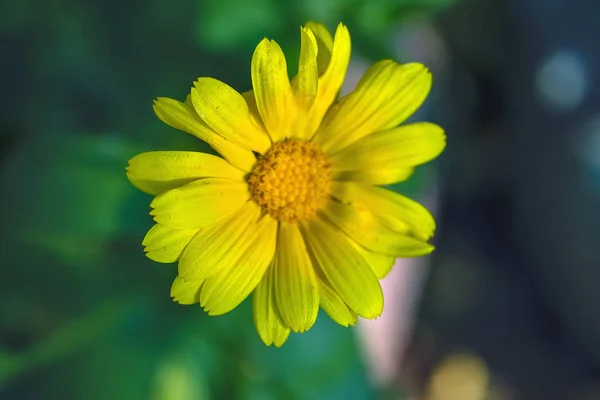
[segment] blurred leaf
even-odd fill
[[[124,170],[129,158],[149,148],[147,143],[134,144],[121,136],[51,135],[39,135],[21,143],[5,161],[6,168],[0,172],[0,192],[5,193],[0,200],[0,204],[7,215],[1,228],[8,236],[41,246],[79,265],[92,265],[104,256],[110,256],[103,250],[116,238],[128,232],[140,235],[151,225],[151,219],[147,216],[149,197],[136,190],[127,180]],[[171,136],[165,135],[165,139],[155,147],[200,150],[209,147],[187,134],[176,132]],[[135,207],[128,207],[133,200]],[[165,145],[170,140],[171,146]],[[188,146],[188,142],[196,147]],[[177,143],[185,144],[177,147]]]
[[[173,354],[169,355],[159,363],[155,376],[154,387],[152,391],[152,400],[186,400],[190,399],[201,400],[210,399],[210,394],[208,388],[208,383],[199,369],[198,364],[191,356],[185,354]]]
[[[48,248],[68,259],[80,259],[84,256],[97,257],[102,253],[103,244],[130,225],[141,225],[142,211],[137,221],[133,218],[123,218],[121,211],[125,201],[135,193],[125,176],[124,169],[127,158],[136,153],[134,146],[117,137],[104,136],[39,136],[21,144],[5,162],[6,167],[0,176],[0,190],[5,193],[0,202],[7,215],[2,228],[11,236]]]
[[[372,394],[364,371],[364,367],[356,345],[354,328],[344,328],[333,322],[321,311],[315,326],[306,334],[292,334],[286,343],[279,349],[272,347],[265,347],[259,339],[255,340],[250,359],[252,363],[251,372],[268,385],[280,384],[275,398],[292,398],[305,399],[309,398],[344,399],[370,399]]]
[[[232,0],[205,0],[199,3],[196,25],[196,40],[203,46],[211,50],[219,52],[230,52],[241,49],[253,48],[264,36],[272,36],[284,26],[281,16],[280,8],[285,6],[274,0],[248,0],[244,1]]]
[[[0,387],[10,379],[31,369],[36,368],[55,361],[60,358],[82,349],[115,330],[118,323],[123,321],[125,317],[132,312],[131,299],[112,299],[83,315],[61,326],[37,344],[23,353],[15,354],[6,354],[0,357]]]
[[[311,20],[327,25],[330,29],[334,29],[337,23],[341,22],[343,17],[349,13],[346,11],[350,10],[361,2],[356,0],[296,0],[297,6],[302,12],[303,15],[306,20]]]
[[[126,336],[120,336],[98,343],[87,352],[81,354],[78,368],[70,372],[76,377],[69,397],[75,399],[85,398],[92,400],[110,399],[115,400],[146,400],[150,398],[153,376],[160,352],[157,348],[159,343],[143,337],[137,342]],[[55,391],[60,394],[60,388]]]

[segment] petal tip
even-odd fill
[[[270,46],[271,42],[272,42],[269,38],[265,37],[263,37],[263,38],[257,45],[255,49],[255,53],[260,50],[263,50],[263,48]]]
[[[339,22],[336,28],[336,34],[339,32],[346,34],[350,33],[349,32],[348,27],[344,24],[341,22]]]

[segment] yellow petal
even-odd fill
[[[225,178],[233,180],[243,180],[246,172],[234,167],[222,158],[213,155],[198,152],[176,151],[156,151],[138,154],[130,160],[127,169],[127,176],[134,186],[147,193],[156,195],[192,182],[201,178],[212,177]]]
[[[265,128],[259,112],[257,107],[255,95],[253,90],[248,90],[250,91],[243,92],[242,95],[248,106],[251,118],[254,123],[266,132],[266,128]]]
[[[152,210],[150,213],[156,222],[175,229],[195,229],[205,227],[220,221],[235,212],[249,197],[248,187],[246,183],[219,178],[204,178],[178,188],[160,194],[151,203]]]
[[[145,248],[146,256],[154,261],[164,263],[172,263],[177,261],[184,249],[198,231],[198,229],[193,229],[177,230],[163,226],[159,224],[155,224],[147,233],[142,243]]]
[[[154,110],[157,116],[164,122],[172,127],[189,133],[197,137],[207,143],[233,165],[245,171],[250,171],[256,161],[254,154],[249,150],[243,148],[222,137],[211,129],[198,115],[190,104],[186,104],[169,98],[159,98],[154,101]]]
[[[273,267],[275,275],[275,290],[278,309],[285,324],[295,332],[304,332],[310,329],[316,320],[319,307],[319,298],[313,266],[310,259],[303,239],[297,224],[281,223],[279,229],[277,240],[277,247],[273,263]]]
[[[253,293],[252,299],[253,319],[258,334],[262,341],[268,346],[272,344],[279,348],[286,341],[290,333],[290,329],[284,325],[276,307],[273,267],[271,265],[266,272],[263,278],[259,283]]]
[[[242,95],[228,85],[216,79],[203,77],[196,81],[191,91],[191,100],[194,108],[204,122],[223,137],[240,146],[263,154],[270,146],[270,141],[268,137],[252,120],[248,106]]]
[[[385,254],[397,257],[416,257],[431,253],[433,246],[420,240],[405,234],[400,234],[381,223],[371,212],[357,208],[332,200],[324,210],[325,215],[329,218],[342,230],[359,244],[371,251]]]
[[[345,327],[352,326],[358,321],[358,317],[356,313],[350,309],[346,303],[345,303],[331,286],[327,279],[319,268],[317,268],[317,280],[320,299],[320,305],[332,320]]]
[[[322,24],[310,21],[305,26],[312,31],[316,39],[318,50],[317,56],[318,72],[319,76],[323,75],[330,63],[332,55],[334,43],[333,37],[327,28]],[[339,24],[338,29],[343,25]]]
[[[257,107],[267,131],[274,143],[292,135],[292,130],[297,111],[287,71],[285,56],[277,43],[264,38],[256,48],[252,58],[251,71],[252,84],[256,100]]]
[[[384,60],[374,64],[366,71],[353,92],[342,98],[336,106],[331,108],[328,113],[314,138],[328,155],[332,155],[356,141],[369,134],[394,127],[408,118],[423,103],[431,87],[431,75],[422,64],[411,64],[401,65],[389,60]]]
[[[361,166],[362,170],[351,170],[347,171],[341,170],[333,171],[333,179],[337,181],[357,181],[367,183],[374,185],[387,185],[403,181],[409,178],[414,173],[414,168],[395,168],[386,170],[378,168],[369,168],[366,166]]]
[[[378,317],[381,313],[383,308],[383,294],[378,280],[366,262],[347,240],[345,235],[328,222],[318,218],[304,222],[304,236],[316,261],[333,288],[347,305],[360,316],[370,319]]]
[[[179,276],[177,276],[174,281],[172,285],[170,294],[174,301],[180,304],[185,305],[189,305],[194,304],[199,302],[200,288],[203,282],[188,282]]]
[[[317,94],[319,77],[317,63],[317,54],[318,48],[316,39],[312,31],[308,28],[302,26],[301,31],[301,47],[298,66],[298,73],[292,82],[293,91],[299,108],[302,113],[308,112],[312,106],[315,100]],[[305,120],[303,117],[298,119]]]
[[[437,157],[443,150],[445,146],[445,135],[443,129],[435,124],[427,123],[415,123],[393,129],[379,132],[364,137],[330,158],[333,165],[334,170],[364,170],[368,171],[379,170],[402,170],[425,163]]]
[[[368,250],[357,243],[353,239],[348,239],[356,250],[363,258],[371,268],[378,279],[382,279],[390,272],[393,267],[395,263],[395,257],[384,254],[372,252],[373,251]]]
[[[178,268],[179,275],[189,281],[202,281],[222,269],[233,263],[248,249],[249,243],[248,239],[251,235],[260,216],[260,209],[253,201],[247,201],[234,215],[221,222],[203,229],[192,239],[181,255]]]
[[[369,212],[380,222],[395,231],[413,236],[423,241],[427,241],[433,236],[436,227],[434,218],[428,210],[420,204],[404,196],[389,190],[367,184],[355,182],[333,182],[331,190],[332,196],[345,203],[355,208]]]
[[[336,30],[335,37],[331,45],[331,36],[327,30],[322,25],[312,24],[308,24],[315,34],[318,45],[318,54],[317,61],[320,75],[318,83],[318,91],[317,96],[308,114],[305,116],[307,123],[304,133],[301,137],[308,139],[312,137],[317,130],[321,123],[325,114],[337,97],[344,81],[346,72],[350,58],[351,48],[350,36],[347,27],[340,23]]]
[[[227,264],[206,280],[201,291],[200,302],[209,315],[219,315],[229,312],[240,304],[256,287],[264,275],[273,258],[276,246],[277,228],[277,221],[268,215],[263,215],[250,236],[247,240],[248,246],[245,251],[237,256],[235,261]]]

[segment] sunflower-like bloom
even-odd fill
[[[148,258],[165,263],[178,262],[178,272],[171,289],[171,296],[181,304],[199,303],[210,316],[228,313],[252,293],[253,317],[258,334],[265,344],[280,347],[292,332],[305,332],[313,326],[320,307],[335,321],[344,326],[356,324],[358,316],[372,320],[381,314],[384,300],[379,281],[392,267],[396,258],[422,256],[434,250],[429,243],[436,226],[431,214],[420,204],[379,186],[406,180],[416,166],[437,157],[446,145],[444,131],[432,123],[415,123],[399,127],[424,101],[431,87],[431,75],[423,65],[415,63],[402,65],[388,59],[375,63],[365,73],[353,92],[338,99],[349,61],[351,48],[348,29],[340,23],[333,37],[321,24],[309,23],[301,29],[301,48],[297,75],[290,82],[284,54],[276,42],[264,38],[255,49],[251,65],[252,90],[241,94],[220,80],[204,77],[197,79],[185,103],[162,97],[154,102],[154,111],[165,124],[189,133],[208,143],[221,156],[180,150],[141,153],[130,160],[127,175],[134,186],[154,196],[150,213],[156,222],[143,241]]]

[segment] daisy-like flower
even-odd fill
[[[358,315],[369,320],[381,315],[384,300],[379,281],[392,267],[396,258],[422,256],[434,250],[428,242],[436,229],[433,217],[422,205],[380,186],[406,180],[416,166],[439,156],[445,145],[444,131],[432,123],[415,123],[399,127],[424,101],[431,87],[431,75],[423,65],[417,63],[401,65],[388,59],[375,63],[365,73],[353,92],[337,100],[349,62],[351,46],[348,29],[339,23],[334,38],[321,24],[309,23],[301,29],[301,48],[297,75],[290,82],[284,54],[276,42],[264,38],[256,48],[251,63],[252,90],[241,94],[226,84],[212,78],[198,78],[185,102],[159,97],[154,104],[154,111],[165,124],[189,133],[208,143],[222,157],[198,152],[164,151],[141,153],[130,160],[126,173],[133,185],[154,197],[150,213],[156,222],[143,241],[147,257],[160,263],[178,262],[178,272],[171,289],[171,296],[182,305],[198,303],[211,315],[227,314],[252,293],[253,317],[258,334],[265,344],[280,347],[292,332],[305,332],[313,326],[320,307],[335,321],[344,326],[356,324]]]

